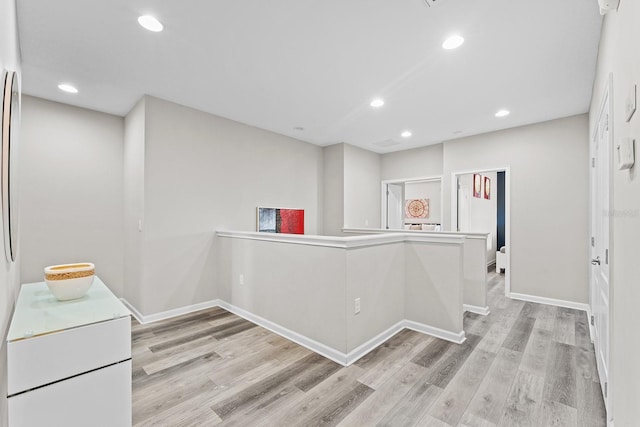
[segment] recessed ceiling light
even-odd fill
[[[150,15],[143,15],[138,18],[138,21],[141,26],[150,31],[159,32],[163,30],[163,25],[154,17]]]
[[[412,132],[407,130],[401,133],[401,136],[404,138],[408,138],[412,136]]]
[[[378,98],[377,98],[373,100],[372,100],[370,104],[371,107],[378,108],[384,105],[384,101],[382,99]]]
[[[452,35],[443,42],[442,47],[445,49],[449,50],[454,49],[459,47],[464,43],[464,39],[462,36],[458,35]]]
[[[69,84],[63,83],[64,84],[59,84],[58,87],[61,90],[65,92],[74,94],[78,93],[78,89],[73,86]]]
[[[497,117],[504,117],[510,114],[510,111],[503,109],[502,109],[495,113],[496,118]]]

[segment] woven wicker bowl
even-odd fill
[[[74,264],[69,264],[49,266],[44,268],[45,281],[49,289],[58,300],[63,301],[77,299],[83,297],[93,283],[95,272],[95,266],[91,263],[78,263]]]

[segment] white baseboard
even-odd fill
[[[123,303],[132,313],[139,323],[145,324],[167,319],[186,314],[217,306],[219,305],[219,300],[213,300],[174,309],[149,315],[143,315],[130,303],[125,298],[119,298]]]
[[[430,335],[449,341],[453,342],[457,344],[462,344],[466,339],[464,330],[458,333],[455,333],[420,323],[408,320],[404,320],[403,324],[405,328]]]
[[[354,349],[346,355],[346,366],[347,366],[355,362],[405,328],[404,321],[400,321],[385,331]]]
[[[588,304],[569,301],[549,298],[511,292],[508,296],[513,299],[556,306],[561,307],[568,308],[585,311],[589,310]]]
[[[459,344],[466,340],[464,331],[455,333],[431,326],[408,320],[402,320],[356,348],[348,353],[344,353],[250,312],[219,299],[209,301],[149,315],[143,315],[131,304],[121,297],[121,300],[141,324],[151,323],[213,307],[218,306],[266,329],[300,345],[337,363],[344,366],[349,366],[399,332],[405,328],[429,335]]]
[[[347,355],[344,353],[316,341],[296,332],[290,330],[275,323],[219,299],[217,305],[251,322],[256,324],[317,353],[344,366],[347,366]]]
[[[486,315],[490,314],[490,310],[488,306],[483,307],[474,305],[467,304],[463,304],[463,307],[464,311],[465,311],[481,315]]]

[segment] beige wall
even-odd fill
[[[380,198],[381,194],[380,181],[380,174],[381,162],[380,155],[348,144],[344,144],[344,227],[358,228],[365,227],[378,227],[380,223]]]
[[[139,307],[144,297],[141,286],[135,285],[142,282],[142,252],[144,216],[144,212],[145,132],[146,121],[145,116],[146,110],[145,106],[146,98],[143,97],[134,107],[125,118],[125,125],[123,159],[124,219],[123,227],[124,239],[124,284],[124,298],[135,307]]]
[[[447,230],[451,225],[451,174],[458,172],[483,170],[510,167],[511,273],[511,292],[579,303],[588,303],[588,206],[588,165],[589,153],[587,115],[581,115],[445,142],[444,147],[444,225]]]
[[[443,143],[430,146],[408,150],[385,154],[381,156],[381,179],[386,180],[405,179],[440,176],[443,171]]]
[[[328,235],[337,236],[342,235],[342,229],[344,225],[345,202],[344,175],[344,144],[336,144],[323,148],[323,197],[324,201],[323,206],[323,234]]]
[[[605,17],[600,44],[596,76],[590,113],[591,130],[596,125],[603,92],[610,73],[613,73],[613,112],[612,129],[614,138],[635,137],[635,166],[632,170],[618,171],[614,163],[612,173],[611,260],[611,290],[610,295],[611,311],[611,330],[610,391],[613,401],[613,418],[616,426],[636,425],[640,417],[640,407],[637,400],[640,395],[640,366],[637,356],[640,352],[640,343],[638,339],[637,322],[638,303],[640,299],[640,263],[638,257],[640,250],[640,176],[639,171],[640,111],[636,111],[631,121],[627,123],[624,114],[624,104],[631,84],[640,84],[640,51],[637,44],[640,39],[640,2],[622,0],[617,11],[610,12]]]
[[[3,250],[0,251],[0,372],[0,406],[0,426],[5,426],[7,422],[7,400],[3,397],[7,395],[6,372],[6,342],[5,338],[17,295],[20,279],[21,250],[18,246],[18,254],[13,264],[7,263]],[[19,48],[15,2],[14,0],[0,0],[0,70],[9,69],[17,72],[20,77],[21,65]],[[0,243],[4,238],[4,232],[0,226]],[[18,172],[20,172],[20,165],[17,164]],[[20,185],[18,173],[18,185]],[[20,227],[19,220],[17,226]],[[4,75],[0,78],[4,79]]]
[[[187,306],[216,298],[216,247],[214,241],[214,229],[227,229],[252,231],[256,228],[256,206],[301,208],[305,210],[305,233],[314,235],[321,231],[322,191],[322,149],[316,146],[155,98],[146,96],[144,156],[144,215],[141,254],[141,281],[126,284],[133,294],[140,296],[138,308],[145,315]],[[136,233],[137,221],[132,225],[129,217],[125,228],[127,234]]]
[[[463,237],[414,235],[387,238],[383,235],[340,238],[311,237],[307,240],[260,234],[229,233],[218,238],[218,258],[219,298],[224,301],[341,353],[355,352],[359,347],[406,319],[423,329],[440,328],[443,335],[455,337],[463,334]],[[355,298],[360,298],[361,312],[355,314]]]
[[[27,96],[23,96],[22,117],[22,131],[21,252],[22,256],[21,271],[23,282],[43,281],[43,268],[48,265],[86,261],[95,263],[97,273],[116,295],[123,295],[123,222],[122,218],[123,202],[122,196],[123,118]]]

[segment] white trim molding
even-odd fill
[[[483,307],[467,304],[463,304],[463,307],[464,311],[473,313],[486,316],[486,315],[490,314],[490,310],[488,306]]]
[[[388,244],[409,242],[414,243],[463,244],[466,237],[465,234],[437,233],[427,233],[421,234],[400,232],[396,231],[392,233],[383,233],[381,229],[375,234],[341,237],[309,235],[282,234],[258,232],[230,231],[219,230],[215,232],[218,237],[265,241],[271,242],[315,246],[329,247],[343,249],[353,249],[365,247],[378,246]]]
[[[404,329],[404,321],[400,321],[388,329],[379,334],[375,337],[362,344],[347,354],[346,355],[346,361],[345,366],[349,366],[367,354]]]
[[[347,367],[347,355],[343,352],[339,351],[291,330],[233,305],[218,299],[218,306],[235,314],[272,332],[298,344],[333,361]]]
[[[449,341],[458,344],[462,344],[466,339],[464,330],[458,333],[448,331],[435,327],[412,321],[408,320],[404,320],[403,324],[405,328],[419,332]]]
[[[404,329],[409,329],[459,344],[463,343],[466,339],[464,331],[455,333],[431,326],[408,320],[402,320],[356,348],[348,353],[337,350],[250,312],[219,299],[145,316],[140,313],[132,304],[122,298],[120,299],[142,325],[218,306],[232,313],[302,346],[343,366],[349,366],[374,349]]]
[[[513,292],[507,295],[510,298],[523,301],[538,303],[579,310],[589,313],[589,306],[585,303],[581,303],[570,301],[549,298],[518,293],[513,293]]]
[[[139,311],[130,303],[125,298],[120,298],[121,302],[128,308],[139,323],[146,324],[171,318],[182,315],[187,314],[205,309],[214,307],[219,305],[219,300],[213,300],[174,309],[149,315],[144,315]]]

